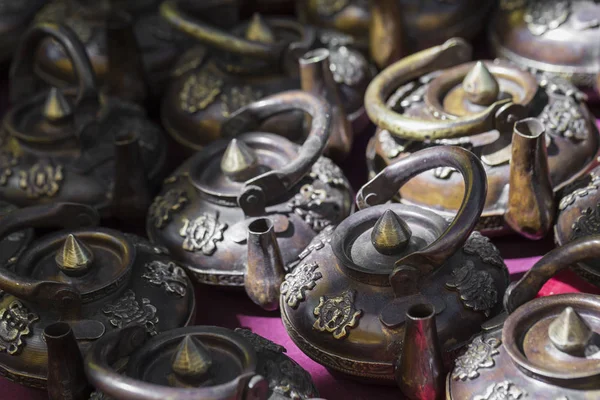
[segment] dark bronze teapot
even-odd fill
[[[12,57],[16,46],[19,41],[22,34],[26,31],[28,26],[35,14],[46,2],[46,0],[25,0],[21,1],[5,0],[0,3],[0,63],[6,62]]]
[[[333,134],[330,145],[334,151],[344,155],[349,152],[352,137],[351,128],[358,134],[368,123],[363,105],[363,95],[371,76],[369,64],[361,54],[349,46],[330,46],[328,57],[324,49],[304,55],[309,50],[319,46],[316,30],[291,19],[279,18],[264,18],[257,14],[249,21],[233,29],[231,33],[208,24],[186,13],[181,0],[169,0],[161,5],[161,14],[177,28],[214,49],[213,56],[201,58],[195,55],[195,49],[184,55],[183,60],[166,92],[161,113],[163,123],[170,135],[188,151],[196,151],[220,137],[222,123],[240,107],[269,95],[288,90],[302,88],[325,97],[335,106],[336,115],[340,115],[351,123],[352,127],[345,128],[345,132]],[[272,118],[265,123],[264,130],[277,133],[299,142],[304,139],[303,117],[297,113],[286,113]]]
[[[222,140],[208,146],[187,161],[165,180],[163,189],[150,208],[147,220],[147,233],[153,242],[166,246],[174,257],[188,268],[191,277],[199,282],[219,286],[243,286],[254,301],[267,309],[277,308],[280,286],[287,265],[305,248],[315,235],[329,225],[335,225],[352,211],[352,193],[349,184],[339,168],[329,159],[320,157],[331,132],[331,107],[324,101],[304,91],[287,91],[252,103],[238,110],[222,126],[234,140],[229,142]],[[306,112],[312,117],[311,130],[302,148],[280,136],[266,133],[243,133],[255,130],[263,120],[275,114],[294,110]]]
[[[422,0],[418,1],[410,0],[303,0],[297,2],[300,19],[320,27],[335,29],[352,36],[360,43],[369,43],[371,56],[379,68],[383,68],[402,57],[413,52],[436,45],[452,37],[474,38],[485,25],[486,16],[494,4],[494,1],[464,0]]]
[[[0,198],[20,206],[61,201],[73,201],[91,205],[99,209],[104,216],[113,216],[126,219],[144,215],[151,200],[149,192],[162,178],[166,155],[165,140],[160,129],[146,118],[144,110],[138,106],[99,93],[91,66],[84,49],[73,32],[68,27],[52,24],[40,24],[33,27],[24,37],[17,51],[10,73],[10,93],[13,104],[4,117],[0,140]],[[62,45],[68,53],[78,75],[78,87],[67,89],[36,90],[38,82],[33,73],[33,51],[41,41],[50,37]]]
[[[300,400],[319,396],[309,374],[294,361],[284,354],[284,348],[246,329],[231,330],[214,326],[196,326],[176,329],[161,334],[147,341],[141,326],[132,326],[106,335],[94,344],[85,361],[86,372],[89,380],[99,391],[92,395],[92,399],[131,400],[152,400],[167,399],[174,400],[197,399],[249,399],[264,400],[289,399]],[[124,375],[119,374],[113,367],[118,360],[129,356]]]
[[[373,79],[365,96],[365,104],[369,116],[380,128],[367,148],[368,168],[373,174],[413,152],[426,147],[448,144],[458,145],[469,149],[479,156],[486,169],[488,188],[486,203],[478,229],[486,234],[500,234],[513,231],[533,239],[542,237],[551,229],[555,213],[555,193],[586,173],[594,164],[600,149],[599,139],[595,121],[583,101],[585,96],[564,79],[544,75],[536,76],[505,61],[489,61],[471,62],[471,47],[459,39],[451,39],[444,44],[410,56],[390,66]],[[463,186],[459,175],[451,168],[438,168],[421,175],[403,187],[400,193],[402,203],[425,206],[447,215],[460,207]]]
[[[144,239],[109,229],[92,227],[79,228],[97,223],[98,214],[88,206],[71,203],[55,203],[51,205],[34,206],[9,213],[0,218],[0,239],[25,228],[62,226],[68,229],[49,234],[31,243],[12,266],[0,268],[0,374],[23,385],[44,389],[46,384],[48,355],[42,332],[47,325],[57,321],[68,322],[72,327],[80,348],[85,352],[93,342],[112,330],[134,324],[141,324],[149,335],[188,325],[196,313],[193,287],[182,268],[173,262],[164,249],[152,245]]]
[[[597,46],[600,39],[600,5],[597,1],[567,0],[501,0],[489,32],[491,44],[497,56],[510,60],[522,67],[535,71],[539,71],[559,75],[577,85],[590,88],[594,87],[596,76],[600,71]]]
[[[497,249],[487,238],[473,231],[483,207],[486,194],[486,180],[484,168],[476,156],[459,147],[442,146],[435,148],[422,150],[391,165],[362,187],[357,196],[357,204],[361,210],[348,217],[335,228],[330,227],[320,233],[299,256],[295,267],[286,277],[281,287],[281,316],[288,333],[299,348],[315,361],[327,367],[359,379],[382,383],[394,382],[394,360],[402,353],[407,310],[420,303],[432,303],[438,320],[438,333],[446,358],[452,358],[452,353],[480,329],[480,324],[503,309],[500,300],[508,283],[508,271]],[[452,220],[423,208],[399,204],[385,204],[405,183],[418,174],[436,167],[452,167],[460,171],[465,183],[465,196],[456,217]]]
[[[511,285],[505,295],[504,302],[507,314],[485,324],[481,335],[474,338],[463,355],[457,358],[454,368],[447,378],[447,400],[470,399],[482,400],[501,399],[586,400],[600,398],[600,367],[598,341],[600,333],[600,296],[581,293],[557,295],[534,299],[543,284],[557,272],[578,262],[600,257],[600,235],[580,238],[552,251],[539,261],[516,283]]]

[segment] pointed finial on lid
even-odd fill
[[[235,180],[246,180],[253,173],[255,168],[258,164],[258,159],[256,153],[246,144],[241,140],[233,139],[229,144],[224,154],[220,164],[222,172],[232,179]]]
[[[469,101],[475,104],[485,106],[490,105],[498,99],[499,91],[499,86],[496,79],[483,62],[478,61],[466,76],[463,81],[462,86]]]
[[[555,318],[549,326],[548,330],[548,334],[552,343],[560,350],[567,353],[578,353],[584,350],[592,336],[593,332],[589,326],[572,307],[567,307],[559,316]]]
[[[172,366],[172,370],[179,378],[197,380],[207,373],[211,367],[212,361],[209,350],[201,343],[191,335],[186,335],[179,345],[173,359]]]
[[[83,243],[76,238],[73,234],[69,234],[62,247],[57,253],[55,257],[55,261],[62,272],[69,276],[80,276],[86,273],[93,261],[93,252]]]
[[[392,255],[397,254],[404,250],[409,243],[412,233],[410,227],[395,213],[391,210],[387,209],[383,214],[376,222],[371,233],[371,242],[379,253],[386,255]]]
[[[70,105],[60,90],[54,87],[50,91],[47,97],[46,101],[44,105],[43,112],[44,117],[51,121],[59,121],[71,115],[72,113],[72,109]]]
[[[264,20],[257,12],[253,16],[251,21],[247,28],[245,36],[249,40],[265,43],[275,43],[275,36],[272,30]]]

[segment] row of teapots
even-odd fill
[[[527,393],[582,399],[598,397],[598,337],[600,333],[599,296],[577,294],[533,300],[542,285],[558,271],[600,256],[600,235],[580,237],[547,254],[520,281],[509,287],[508,271],[498,251],[486,237],[473,230],[484,207],[487,187],[484,167],[475,154],[458,147],[442,146],[420,151],[385,169],[358,192],[357,203],[360,209],[335,227],[329,226],[316,236],[291,265],[279,288],[272,288],[274,272],[285,273],[275,234],[276,216],[252,218],[247,227],[247,260],[246,289],[251,298],[272,307],[272,296],[281,303],[281,316],[288,333],[298,347],[317,362],[355,378],[381,383],[397,381],[405,396],[416,399],[437,399],[446,391],[444,365],[457,358],[447,383],[448,395],[464,398],[470,393],[480,400],[502,395],[517,398]],[[15,235],[22,240],[28,236],[24,229],[57,226],[67,227],[30,243],[0,269],[0,366],[3,375],[29,386],[47,387],[57,400],[66,393],[87,393],[76,357],[78,347],[87,355],[87,372],[92,383],[103,392],[118,399],[199,398],[265,398],[282,394],[291,398],[307,398],[317,394],[304,371],[281,354],[283,349],[248,332],[241,332],[259,349],[248,350],[239,334],[217,328],[196,327],[177,329],[192,322],[196,306],[191,285],[176,256],[138,237],[103,228],[74,228],[96,224],[99,215],[89,206],[59,203],[9,212],[1,218],[0,235],[3,245]],[[386,203],[402,185],[421,172],[438,167],[457,168],[464,180],[465,192],[461,208],[452,220],[420,207]],[[270,356],[279,353],[279,362],[264,362],[262,371],[251,362],[262,345]],[[214,239],[206,229],[197,239]],[[142,347],[146,335],[155,337]]]

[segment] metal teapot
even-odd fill
[[[456,359],[454,368],[447,378],[447,400],[470,398],[480,400],[533,398],[543,400],[586,400],[600,397],[598,349],[598,338],[600,334],[600,296],[580,293],[557,295],[534,299],[544,283],[559,271],[580,261],[600,258],[600,235],[595,235],[575,240],[550,252],[533,266],[517,283],[511,285],[505,295],[504,302],[507,314],[485,324],[482,333],[470,343],[465,353]]]
[[[222,140],[209,145],[188,160],[167,179],[163,189],[150,208],[147,220],[147,233],[153,242],[166,246],[174,257],[188,268],[191,277],[198,282],[222,286],[244,286],[255,302],[268,309],[277,308],[280,284],[283,279],[285,265],[294,260],[316,234],[329,225],[335,225],[351,212],[353,198],[349,184],[339,168],[330,160],[321,156],[331,132],[331,113],[329,104],[304,91],[287,91],[252,103],[238,110],[222,126],[228,137],[237,137],[229,142]],[[301,147],[280,136],[266,133],[241,133],[253,131],[266,119],[275,114],[290,111],[303,111],[312,116],[311,132]]]
[[[338,133],[333,134],[330,145],[335,152],[345,155],[349,152],[352,136],[351,129],[358,133],[368,124],[363,105],[363,95],[371,75],[369,65],[364,57],[349,46],[329,47],[329,54],[322,50],[304,55],[309,50],[318,46],[316,30],[291,19],[279,18],[264,18],[257,14],[251,20],[233,29],[231,33],[212,26],[186,13],[180,0],[168,0],[161,5],[161,14],[178,29],[190,35],[201,43],[214,48],[213,56],[201,58],[194,56],[195,49],[182,57],[185,61],[166,91],[161,113],[163,123],[170,135],[189,152],[198,150],[220,137],[222,123],[239,108],[265,96],[288,90],[302,88],[327,98],[335,107],[335,113],[352,124]],[[272,118],[264,125],[264,130],[277,133],[301,143],[304,137],[303,117],[297,113],[286,113]]]
[[[198,326],[176,329],[161,334],[147,341],[141,326],[132,326],[106,335],[96,343],[85,359],[85,367],[89,381],[99,390],[90,398],[111,400],[208,399],[254,399],[258,400],[277,399],[309,399],[317,396],[317,391],[308,372],[284,354],[284,348],[246,329],[231,330],[214,326]],[[114,370],[113,364],[128,356],[127,364],[123,376]]]
[[[593,89],[600,67],[598,60],[598,43],[600,39],[600,5],[594,0],[501,0],[490,29],[490,41],[496,56],[508,59],[522,67],[537,71],[559,75],[577,85]]]
[[[57,201],[73,201],[91,205],[99,209],[104,216],[113,216],[126,219],[144,215],[151,200],[150,191],[162,178],[166,155],[165,140],[160,129],[146,118],[145,111],[138,106],[99,94],[94,74],[84,49],[73,32],[67,27],[53,24],[40,24],[31,28],[23,38],[11,67],[10,93],[13,104],[4,117],[0,140],[0,197],[18,206],[24,206]],[[78,88],[64,89],[37,90],[33,67],[34,50],[40,42],[50,37],[63,46],[75,68],[78,76]]]
[[[533,239],[541,238],[551,229],[555,214],[555,193],[586,173],[594,164],[600,149],[598,133],[594,119],[583,102],[584,96],[571,84],[559,78],[544,75],[539,77],[500,60],[471,62],[471,47],[460,39],[451,39],[445,43],[401,60],[380,73],[370,84],[365,97],[366,108],[370,117],[380,128],[368,146],[367,155],[369,171],[375,173],[418,149],[446,144],[458,145],[469,149],[479,156],[486,169],[488,188],[486,203],[478,229],[486,234],[501,234],[513,231]],[[463,186],[459,176],[451,168],[439,168],[421,175],[402,188],[401,202],[425,206],[447,215],[459,207]]]
[[[24,33],[35,14],[46,2],[46,0],[35,0],[9,1],[0,2],[0,63],[4,63],[12,58],[15,47]]]
[[[96,224],[99,215],[88,206],[71,203],[57,203],[26,208],[2,216],[0,220],[0,239],[25,228],[62,226],[68,229],[49,234],[31,243],[12,266],[0,268],[0,369],[2,375],[22,385],[38,388],[46,388],[48,353],[41,334],[46,326],[57,321],[68,322],[72,327],[80,348],[85,352],[93,342],[112,330],[134,324],[142,324],[146,332],[151,335],[190,324],[195,314],[195,304],[193,288],[184,271],[169,257],[164,249],[152,245],[143,238],[104,228],[77,228]]]
[[[480,324],[502,310],[500,300],[508,283],[508,271],[498,251],[491,242],[473,229],[483,208],[486,192],[486,180],[484,168],[476,156],[458,147],[443,146],[420,151],[388,167],[360,189],[356,203],[361,210],[351,215],[334,229],[330,227],[319,234],[300,255],[296,265],[281,285],[281,317],[289,335],[299,348],[316,362],[355,378],[381,383],[394,382],[394,360],[402,352],[407,310],[416,304],[432,303],[438,320],[438,332],[446,358],[452,358],[451,354],[479,330]],[[418,174],[435,167],[450,167],[458,169],[463,177],[466,189],[462,204],[454,220],[445,219],[437,213],[418,207],[399,204],[385,204],[405,183]]]

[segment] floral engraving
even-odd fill
[[[308,290],[312,290],[316,285],[316,281],[322,278],[322,274],[317,269],[319,265],[315,262],[298,265],[291,273],[287,274],[284,281],[281,286],[281,294],[287,305],[295,309],[299,303],[305,300],[305,292]]]
[[[467,352],[456,359],[454,369],[452,373],[452,379],[457,380],[475,379],[480,375],[479,370],[481,368],[491,368],[495,365],[494,356],[499,354],[498,348],[502,342],[494,338],[490,338],[484,341],[482,336],[478,336],[469,344]]]
[[[489,316],[490,312],[496,304],[498,295],[492,276],[489,272],[482,270],[477,270],[474,263],[469,260],[461,267],[453,270],[452,275],[452,280],[446,283],[446,286],[451,289],[455,289],[459,292],[461,300],[466,307],[475,311],[483,311],[486,316]]]
[[[558,99],[546,105],[539,118],[544,125],[547,133],[553,136],[561,136],[576,141],[585,140],[589,135],[588,123],[581,110],[577,102],[572,97],[567,97],[563,99]]]
[[[221,95],[222,107],[222,115],[225,117],[229,117],[233,113],[244,106],[261,99],[263,96],[262,92],[253,90],[252,86],[245,86],[241,88],[233,87],[227,92]]]
[[[478,395],[473,398],[473,400],[517,400],[521,399],[526,396],[527,396],[527,392],[521,389],[511,382],[509,381],[504,381],[502,382],[493,384],[488,387],[484,395]]]
[[[531,33],[538,36],[557,28],[567,21],[571,10],[571,4],[570,0],[530,0],[524,15],[524,19]]]
[[[584,236],[595,234],[600,232],[600,202],[594,208],[590,207],[582,211],[581,215],[577,219],[572,226],[572,230],[571,239],[575,239]]]
[[[188,196],[186,190],[175,189],[171,189],[162,196],[157,196],[149,209],[149,217],[155,227],[159,229],[164,227],[171,217],[172,212],[181,210],[188,201]]]
[[[309,176],[314,179],[317,179],[324,183],[333,186],[350,187],[341,169],[328,158],[324,157],[320,157],[317,161],[312,167]]]
[[[223,231],[227,228],[227,224],[218,222],[218,212],[213,214],[203,213],[191,222],[188,218],[183,218],[183,225],[179,233],[184,239],[182,246],[184,250],[192,252],[196,251],[200,251],[205,255],[212,255],[216,249],[216,243],[223,240]]]
[[[38,198],[41,196],[46,196],[51,197],[57,194],[60,188],[60,182],[63,180],[62,165],[53,165],[49,160],[34,164],[28,171],[19,171],[19,187],[24,190],[30,198]]]
[[[330,48],[330,69],[336,82],[350,86],[360,83],[365,77],[365,72],[368,68],[368,64],[365,58],[360,53],[345,46],[338,46],[336,47]]]
[[[23,338],[27,336],[31,333],[30,325],[34,322],[40,319],[36,314],[30,312],[20,301],[15,300],[10,303],[8,307],[0,310],[0,352],[6,352],[11,355],[15,355],[24,347]]]
[[[127,290],[122,298],[113,303],[106,306],[102,311],[108,318],[111,325],[116,328],[122,328],[134,324],[140,324],[145,326],[147,332],[153,336],[158,334],[157,326],[160,319],[156,316],[157,308],[151,304],[149,299],[143,297],[141,305],[136,299],[135,294],[132,290]]]
[[[505,265],[498,249],[491,243],[490,239],[475,231],[470,236],[463,247],[463,251],[467,254],[472,255],[476,255],[484,262],[497,267],[504,267]]]
[[[183,110],[191,114],[195,113],[206,108],[213,103],[216,98],[221,92],[223,85],[223,80],[204,70],[202,70],[188,76],[182,87],[179,97],[180,101],[180,105]]]
[[[156,286],[163,286],[168,293],[172,293],[183,298],[186,294],[187,290],[187,277],[183,269],[172,262],[167,263],[157,260],[155,260],[145,265],[146,272],[141,276],[147,280],[152,284]]]
[[[329,17],[337,13],[343,9],[349,4],[349,0],[316,0],[316,9],[318,14],[325,17]]]
[[[313,312],[317,319],[312,327],[322,332],[332,332],[335,339],[341,339],[345,337],[349,334],[349,329],[358,325],[358,322],[362,314],[362,310],[356,310],[354,304],[355,290],[346,290],[339,296],[333,297],[321,296],[319,303]]]
[[[288,206],[292,211],[303,219],[314,231],[319,232],[339,219],[340,215],[340,206],[330,199],[325,189],[318,189],[309,184],[305,184],[301,188],[299,192],[288,202]]]

